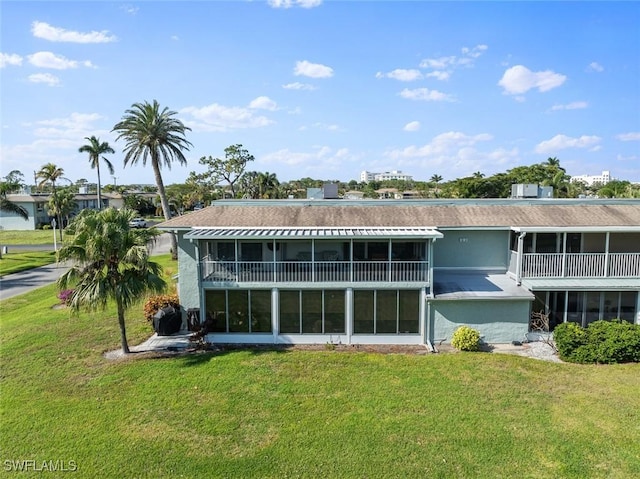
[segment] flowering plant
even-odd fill
[[[56,297],[60,300],[61,304],[69,305],[71,301],[74,291],[73,289],[67,289],[60,291]]]

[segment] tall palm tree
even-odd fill
[[[125,315],[126,310],[139,300],[141,295],[148,291],[159,292],[164,290],[166,283],[161,277],[161,265],[150,261],[147,243],[160,233],[155,229],[131,229],[128,222],[137,215],[134,211],[126,209],[120,210],[110,207],[100,211],[84,209],[69,227],[75,232],[72,242],[64,245],[58,253],[59,260],[73,260],[73,266],[59,278],[58,285],[61,289],[73,288],[70,303],[71,308],[76,312],[83,308],[89,311],[104,310],[109,300],[116,301],[118,321],[120,329],[122,350],[126,355],[130,352],[126,336]]]
[[[149,159],[153,169],[165,219],[169,220],[171,216],[170,208],[160,170],[163,163],[170,170],[172,161],[176,161],[183,166],[187,163],[183,151],[188,151],[191,144],[184,136],[186,131],[191,129],[187,127],[179,120],[174,117],[177,113],[166,108],[161,109],[159,104],[155,99],[152,103],[134,103],[130,109],[126,110],[122,120],[114,126],[113,130],[119,133],[116,141],[122,138],[126,142],[124,150],[125,155],[124,165],[136,163],[141,160],[144,166]],[[175,234],[171,234],[172,258],[177,260],[177,241]]]
[[[38,184],[39,189],[40,188],[50,182],[52,190],[52,199],[56,205],[58,201],[56,189],[56,181],[67,178],[64,177],[64,169],[52,163],[47,163],[41,167],[41,169],[35,174],[36,178],[41,180]],[[60,229],[60,239],[62,242],[62,224],[61,217],[58,213],[56,220]]]
[[[101,156],[110,174],[114,175],[114,169],[112,163],[107,158],[101,155],[109,153],[114,155],[115,151],[107,142],[100,142],[99,138],[92,136],[84,139],[89,141],[89,143],[80,147],[78,151],[81,153],[87,152],[89,155],[89,160],[91,168],[97,170],[97,187],[98,209],[102,209],[101,188],[100,165]]]

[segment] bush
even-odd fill
[[[171,306],[179,310],[180,308],[179,299],[177,294],[166,294],[162,295],[158,295],[152,296],[148,298],[144,305],[143,309],[145,318],[150,322],[152,322],[154,316],[160,309]]]
[[[618,320],[606,321],[602,320],[591,323],[586,329],[574,323],[565,323],[556,327],[554,331],[554,338],[561,359],[572,362],[581,363],[599,363],[604,364],[630,362],[640,362],[640,325],[635,325],[625,321],[617,319]]]
[[[461,351],[478,351],[480,344],[480,333],[476,330],[468,326],[460,326],[455,331],[452,338],[452,346]]]

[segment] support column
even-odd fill
[[[272,288],[271,293],[271,298],[272,302],[271,306],[272,320],[272,325],[273,343],[276,344],[279,333],[279,290],[276,288]]]
[[[345,291],[345,329],[347,344],[351,344],[351,340],[353,332],[353,288],[347,288]]]

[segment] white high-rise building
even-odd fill
[[[377,181],[394,180],[413,181],[413,176],[402,173],[400,170],[393,170],[389,172],[384,172],[380,173],[363,170],[360,176],[360,181],[363,182]]]
[[[606,171],[602,171],[601,175],[584,175],[572,176],[570,182],[577,182],[579,181],[584,183],[588,186],[592,186],[597,183],[604,185],[611,181],[610,171],[604,170]]]

